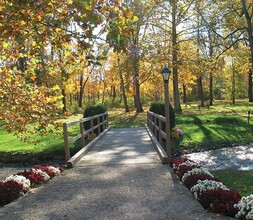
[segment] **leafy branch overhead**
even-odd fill
[[[0,2],[0,80],[0,99],[1,105],[0,118],[4,120],[4,126],[10,132],[15,131],[16,135],[22,139],[27,140],[31,134],[38,133],[44,135],[53,130],[48,125],[60,126],[54,122],[55,117],[62,111],[62,101],[66,88],[66,83],[72,74],[81,74],[79,66],[88,66],[88,62],[85,58],[92,45],[92,40],[97,37],[95,29],[99,26],[112,20],[111,16],[119,5],[119,1],[90,0],[92,1],[66,0],[59,1],[43,0],[8,0]],[[97,64],[102,57],[98,57],[98,61],[88,60]]]

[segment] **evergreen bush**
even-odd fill
[[[84,111],[83,118],[85,118],[93,116],[104,113],[106,112],[106,108],[104,106],[100,105],[94,105],[96,106],[91,106],[86,108]],[[87,130],[91,128],[90,125],[90,121],[88,121],[83,123],[84,129]],[[93,126],[97,125],[97,120],[93,120]],[[94,132],[97,136],[98,134],[98,129],[96,129],[95,128]],[[102,133],[103,129],[101,126],[101,131]],[[100,121],[102,121],[102,117],[101,116]]]
[[[157,102],[153,102],[153,104],[152,102],[149,110],[152,112],[156,114],[161,115],[165,117],[165,104],[163,103]],[[170,115],[170,129],[172,130],[175,126],[175,113],[174,109],[170,103],[169,107]],[[165,123],[163,123],[163,128],[162,128],[164,131],[165,127]]]

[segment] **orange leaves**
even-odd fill
[[[57,97],[50,96],[50,89],[43,87],[38,87],[37,85],[26,82],[22,76],[19,72],[9,71],[6,70],[1,72],[0,78],[1,76],[2,85],[0,88],[0,99],[3,104],[3,109],[7,109],[1,114],[0,118],[5,120],[5,129],[11,132],[15,132],[16,135],[24,140],[28,141],[30,135],[36,134],[44,135],[54,128],[47,125],[51,125],[58,126],[58,124],[55,124],[54,119],[57,115],[57,111],[59,110]]]

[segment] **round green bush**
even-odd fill
[[[149,110],[154,113],[160,115],[164,116],[165,118],[165,104],[163,103],[157,102],[153,102],[153,104],[152,102]],[[172,130],[175,126],[175,113],[174,109],[171,104],[169,106],[170,110],[169,108],[170,114],[170,129]],[[165,126],[164,124],[163,127],[163,131],[165,127]]]

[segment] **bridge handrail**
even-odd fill
[[[89,116],[91,117],[84,118],[74,121],[66,123],[63,123],[63,131],[64,143],[65,157],[66,163],[70,158],[70,150],[69,145],[74,142],[80,139],[80,141],[82,148],[85,146],[85,142],[84,139],[90,134],[94,134],[94,132],[97,128],[98,132],[98,136],[96,137],[99,137],[103,130],[104,131],[107,127],[108,129],[108,112],[107,112],[93,116]],[[80,129],[80,133],[74,137],[70,138],[69,139],[69,135],[68,128],[79,123]],[[83,123],[89,121],[90,123],[90,129],[86,130],[84,130]],[[94,120],[97,120],[97,125],[94,125]],[[101,122],[101,118],[102,116],[102,120]]]
[[[162,145],[162,139],[165,139],[166,141],[166,133],[164,129],[163,131],[162,125],[163,121],[164,123],[166,122],[166,118],[164,116],[156,114],[156,113],[149,111],[147,111],[147,125],[150,130],[152,133],[156,138],[161,145]],[[165,127],[164,128],[165,130]]]

